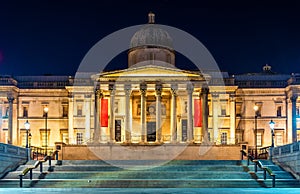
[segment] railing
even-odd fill
[[[250,162],[250,161],[255,164],[255,173],[257,173],[257,167],[258,167],[263,170],[264,174],[263,177],[264,175],[264,180],[266,180],[266,173],[268,173],[272,178],[272,187],[275,187],[275,176],[276,176],[272,171],[270,168],[263,166],[263,165],[260,160],[254,159],[253,155],[247,154],[245,150],[241,150],[240,153],[241,151],[241,159],[242,161],[245,155],[247,158],[247,166],[249,166]]]
[[[21,174],[19,174],[20,180],[19,186],[22,187],[23,187],[23,178],[28,172],[30,173],[29,176],[30,180],[32,180],[32,170],[38,168],[40,165],[40,173],[43,173],[43,163],[47,161],[49,161],[49,167],[51,167],[51,160],[55,157],[56,160],[58,160],[58,152],[57,150],[51,155],[53,156],[45,156],[43,160],[37,160],[33,166],[27,167],[27,168],[23,170]]]

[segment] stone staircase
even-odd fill
[[[251,188],[272,187],[271,178],[267,174],[267,180],[263,180],[263,171],[260,170],[254,174],[254,165],[247,166],[247,161],[219,160],[176,160],[168,162],[151,160],[143,161],[134,161],[130,160],[122,161],[109,161],[109,163],[99,160],[64,160],[60,166],[58,162],[53,160],[51,168],[46,162],[43,167],[43,173],[40,172],[38,168],[33,171],[33,179],[29,181],[29,173],[23,178],[23,187],[48,188]],[[269,161],[263,161],[264,165],[269,167],[276,175],[276,187],[285,188],[300,188],[300,183],[289,173]],[[33,165],[35,161],[29,161],[26,165],[22,165],[15,171],[9,173],[2,179],[0,179],[0,188],[14,188],[19,187],[19,174],[27,167]]]

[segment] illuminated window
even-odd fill
[[[257,133],[257,146],[260,147],[262,146],[262,133]]]
[[[21,144],[24,148],[26,145],[26,131],[21,131]]]
[[[76,143],[78,144],[82,144],[83,142],[83,133],[76,133]]]
[[[63,142],[67,144],[69,143],[68,140],[69,139],[68,134],[68,129],[62,129],[61,128],[60,133],[61,142]]]
[[[278,146],[283,145],[283,133],[281,132],[276,132],[275,135],[274,140],[275,138],[275,145]]]
[[[300,115],[300,111],[299,106],[296,106],[296,116],[299,117]]]
[[[227,144],[227,132],[222,132],[221,135],[221,144]]]
[[[40,133],[40,138],[42,147],[45,147],[47,143],[48,145],[49,141],[48,142],[49,138],[49,132],[47,136],[47,142],[46,139],[46,135],[45,130],[42,130]]]

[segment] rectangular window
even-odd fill
[[[299,106],[296,106],[296,117],[299,117],[300,115],[300,111]]]
[[[221,116],[226,116],[226,104],[222,104],[221,107]]]
[[[78,105],[77,108],[77,116],[82,116],[82,105]]]
[[[63,106],[63,115],[61,116],[65,117],[68,117],[68,106]]]
[[[257,133],[257,146],[260,147],[262,146],[262,133]]]
[[[24,106],[23,109],[23,117],[28,117],[28,107]]]
[[[276,142],[274,142],[276,146],[284,145],[283,144],[283,133],[282,132],[279,132],[275,133],[275,138],[274,136],[275,141]]]
[[[221,135],[221,144],[227,144],[227,132],[222,132]]]
[[[79,145],[83,143],[83,133],[76,133],[76,143]]]
[[[298,128],[297,133],[297,141],[300,141],[300,130]]]
[[[21,143],[24,148],[26,145],[26,131],[22,131],[21,134]]]
[[[68,130],[63,130],[65,129],[61,130],[60,131],[61,142],[63,142],[67,144],[69,143],[68,140],[69,139],[68,134]]]
[[[243,142],[243,133],[241,131],[237,131],[239,132],[236,132],[236,140],[237,142],[235,143],[239,143]]]
[[[282,116],[281,112],[282,114],[282,108],[283,107],[279,106],[277,108],[277,117],[281,117]]]
[[[114,102],[114,113],[119,113],[119,102]]]
[[[47,143],[47,147],[49,143],[49,141],[46,141],[46,134],[44,130],[42,131],[44,132],[40,132],[40,137],[41,135],[40,140],[41,138],[41,143],[42,147],[45,147]],[[47,135],[47,140],[49,140],[49,135]]]

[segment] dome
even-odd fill
[[[140,47],[145,46],[154,46],[163,47],[168,49],[173,50],[173,43],[172,39],[168,33],[168,32],[162,29],[157,25],[154,23],[154,19],[155,15],[152,13],[148,13],[149,20],[148,24],[147,24],[134,34],[131,40],[130,44],[130,48]]]

